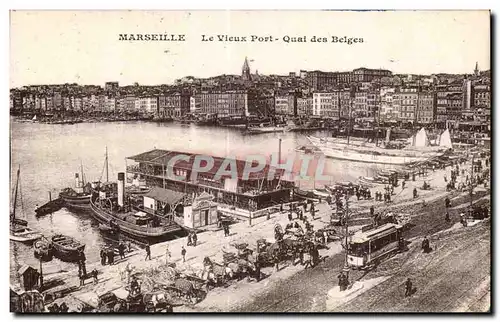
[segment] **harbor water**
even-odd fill
[[[15,179],[17,167],[21,166],[20,193],[16,214],[29,222],[29,226],[41,232],[48,237],[60,233],[71,236],[86,244],[86,252],[87,260],[93,262],[98,260],[100,247],[112,242],[99,232],[97,222],[87,213],[74,213],[64,208],[52,214],[39,218],[35,217],[34,209],[48,201],[50,191],[53,199],[57,197],[60,190],[65,187],[74,187],[74,176],[82,167],[87,181],[105,180],[104,164],[106,147],[108,148],[110,181],[115,181],[118,172],[125,171],[126,158],[155,148],[213,155],[243,158],[251,154],[270,155],[278,152],[280,138],[282,160],[291,157],[298,158],[301,152],[295,151],[298,147],[309,144],[305,134],[292,132],[255,135],[244,135],[241,130],[231,128],[209,127],[172,123],[163,124],[148,122],[82,123],[71,125],[57,125],[34,123],[22,123],[11,120],[11,188]],[[370,176],[382,166],[377,165],[326,159],[323,173],[328,176],[328,182],[333,183],[337,181],[355,181],[360,176]],[[31,265],[38,269],[39,263],[33,254],[32,246],[10,241],[10,277],[12,282],[18,282],[17,271],[25,264]],[[42,264],[44,275],[74,269],[76,264],[64,263],[55,258],[50,262]],[[318,188],[324,184],[309,179],[298,182],[301,189]],[[309,133],[306,135],[328,136],[328,131]]]

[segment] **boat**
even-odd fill
[[[35,209],[35,213],[36,217],[40,217],[54,212],[60,209],[64,206],[64,200],[60,198],[59,198],[52,200],[51,201],[50,193],[49,191],[49,202]]]
[[[18,194],[19,189],[20,165],[17,171],[17,176],[16,183],[13,200],[13,206],[11,210],[10,217],[10,240],[20,242],[27,243],[32,242],[42,237],[42,234],[28,227],[28,222],[22,219],[16,218],[16,210]]]
[[[404,165],[414,163],[420,163],[437,156],[443,155],[447,149],[446,147],[414,146],[401,149],[388,149],[378,146],[374,143],[354,141],[352,144],[348,141],[340,141],[336,139],[328,139],[309,136],[308,138],[312,144],[320,150],[325,156],[333,158],[361,162],[384,164]]]
[[[159,216],[154,213],[147,212],[132,204],[133,198],[126,198],[125,179],[125,174],[121,171],[118,175],[118,184],[108,183],[99,183],[92,192],[92,196],[90,200],[91,215],[101,224],[100,228],[109,232],[110,230],[119,230],[119,232],[131,237],[142,241],[146,240],[153,243],[163,241],[172,237],[174,233],[182,231],[182,228],[172,219]],[[107,173],[108,161],[106,154],[106,161],[105,165]]]
[[[85,244],[83,244],[77,240],[69,236],[59,234],[52,236],[51,240],[54,253],[55,256],[64,261],[73,261],[78,260],[80,252],[83,252],[85,248]]]
[[[83,171],[83,165],[81,165],[81,179],[79,173],[75,173],[75,184],[77,191],[71,187],[65,188],[59,193],[59,198],[64,202],[64,206],[72,210],[88,210],[90,207],[91,187],[90,183],[85,184],[85,179]]]
[[[34,254],[35,258],[41,259],[43,261],[51,261],[53,257],[54,253],[52,242],[47,239],[47,238],[43,237],[42,238],[36,241],[33,246],[34,250]]]
[[[376,177],[360,176],[359,178],[359,182],[370,185],[377,185],[375,184],[385,185],[389,184],[389,180],[385,177],[381,177],[377,176]]]
[[[282,127],[274,126],[265,127],[261,126],[263,127],[248,127],[250,128],[246,129],[245,134],[255,134],[274,133],[283,133],[287,131],[287,129],[286,127]]]

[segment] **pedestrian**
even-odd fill
[[[118,246],[119,255],[121,259],[124,259],[125,257],[125,246],[123,242],[120,242]]]
[[[411,296],[412,295],[413,285],[412,287],[412,282],[410,278],[408,278],[405,283],[405,297]]]
[[[132,246],[130,240],[127,244],[127,252],[132,252]]]
[[[412,181],[415,181],[415,173],[413,173],[412,176]]]
[[[406,181],[403,179],[402,184],[402,190],[404,190]]]
[[[149,243],[148,243],[145,248],[146,254],[145,260],[149,260],[147,259],[151,260],[151,252]]]
[[[81,267],[83,275],[87,275],[86,268],[86,258],[84,252],[81,250],[79,253],[79,263]]]
[[[444,178],[445,184],[447,181],[447,177],[445,173]]]
[[[187,246],[192,246],[192,241],[191,232],[190,232],[187,237]]]
[[[313,202],[311,205],[310,211],[313,221],[315,218],[315,207]]]
[[[370,214],[372,218],[374,215],[374,209],[373,204],[370,208]]]
[[[296,210],[298,211],[298,216],[299,220],[303,221],[304,219],[303,213],[300,209]]]
[[[101,264],[101,265],[105,266],[106,264],[106,253],[104,248],[101,248],[100,252]]]
[[[416,199],[418,194],[417,191],[416,187],[415,189],[414,187],[413,194],[413,198]]]
[[[229,224],[226,224],[226,232],[227,236],[230,236],[230,231]]]
[[[422,242],[422,249],[424,253],[428,253],[430,250],[430,243],[427,237],[428,236],[425,236]]]
[[[185,250],[184,246],[182,246],[181,254],[183,259],[183,262],[185,262],[186,248]]]
[[[114,265],[114,249],[112,247],[108,247],[107,252],[108,261],[109,265]]]
[[[79,272],[80,286],[84,286],[85,284],[85,276],[82,271]]]
[[[390,189],[390,194],[393,195],[394,193],[394,186],[391,186]]]
[[[357,200],[359,201],[360,197],[360,194],[359,189],[356,193]]]
[[[292,222],[293,218],[291,211],[288,213],[288,218],[290,222],[291,220]]]
[[[446,222],[450,222],[451,221],[450,216],[448,211],[447,211],[445,216],[445,220]]]
[[[197,245],[197,236],[196,231],[193,231],[192,239],[193,243],[193,246],[196,247]]]
[[[93,278],[93,282],[95,286],[96,285],[98,284],[98,272],[95,268],[91,273]]]
[[[170,257],[171,259],[171,254],[169,250],[168,244],[166,245],[165,254],[165,264],[168,268]]]
[[[447,196],[445,199],[445,207],[448,208],[450,207],[451,203],[449,198]]]

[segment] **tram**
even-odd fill
[[[400,250],[404,245],[402,238],[402,234],[403,226],[392,223],[388,223],[364,232],[360,231],[356,233],[350,238],[347,249],[347,258],[348,264],[351,268],[360,269],[369,268],[384,257]]]

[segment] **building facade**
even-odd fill
[[[199,94],[200,100],[200,113],[218,114],[219,117],[235,116],[243,116],[248,115],[248,95],[246,91],[233,91],[231,92],[207,92]]]
[[[335,119],[339,120],[339,108],[338,95],[333,93],[321,92],[313,93],[313,115],[322,117]]]

